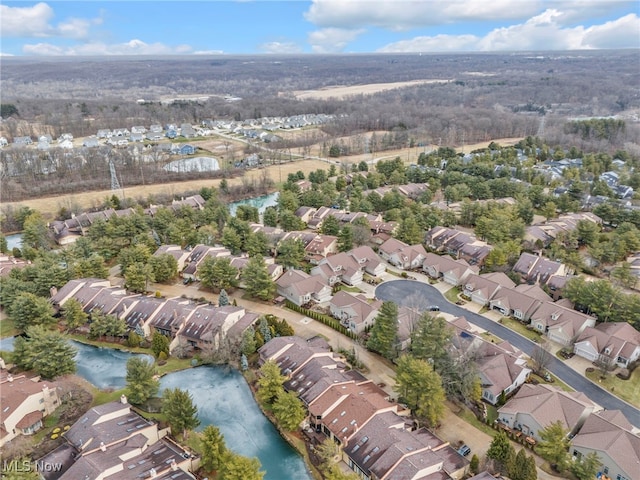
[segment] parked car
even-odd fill
[[[470,447],[465,444],[464,444],[458,449],[458,453],[463,456],[465,457],[469,455],[471,452],[471,451]]]
[[[437,312],[440,311],[440,307],[436,305],[430,305],[432,306],[428,306],[427,309],[429,311]]]

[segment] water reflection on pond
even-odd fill
[[[94,385],[102,389],[118,389],[123,388],[126,384],[126,364],[129,358],[135,355],[141,355],[148,360],[154,360],[151,355],[134,354],[127,352],[109,348],[91,346],[79,342],[71,341],[71,343],[78,352],[75,358],[77,367],[77,374],[87,380]]]
[[[214,424],[219,427],[229,448],[235,452],[250,457],[258,457],[266,473],[265,480],[307,479],[311,478],[301,457],[281,437],[275,428],[262,413],[257,405],[245,380],[239,372],[225,367],[205,366],[169,374],[161,379],[161,390],[168,388],[181,388],[189,391],[193,397],[201,422],[200,429],[209,424]]]

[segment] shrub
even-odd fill
[[[158,356],[158,360],[159,362],[164,361],[165,363],[168,357],[167,353],[165,351],[161,351]]]

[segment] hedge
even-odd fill
[[[344,335],[352,339],[356,339],[357,335],[339,323],[340,322],[332,317],[301,307],[295,304],[289,300],[285,300],[285,306],[289,309],[307,316],[324,324]]]

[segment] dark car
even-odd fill
[[[471,453],[471,451],[470,447],[465,444],[458,449],[458,453],[463,456],[465,457]]]

